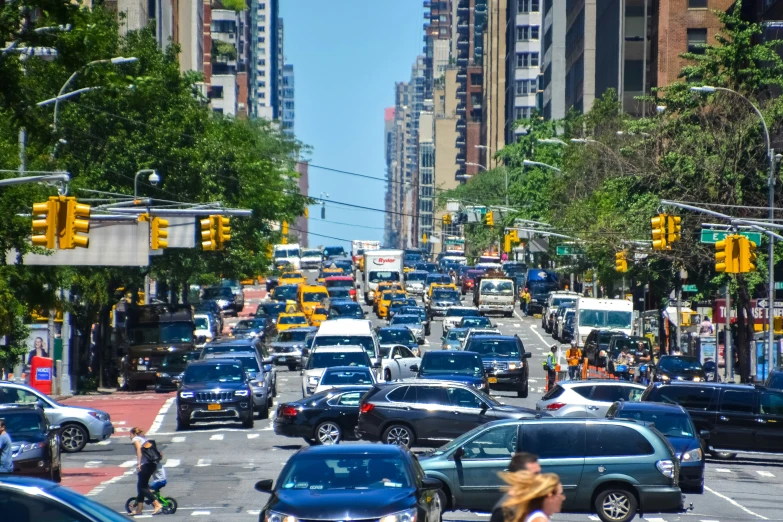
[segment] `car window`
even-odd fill
[[[555,384],[555,386],[543,395],[542,400],[549,400],[557,398],[565,392],[565,389],[558,384]],[[574,388],[575,391],[578,388]]]
[[[614,402],[623,399],[627,399],[625,391],[626,391],[626,387],[615,385],[606,385],[602,386],[595,386],[589,400],[604,402]]]
[[[421,404],[427,404],[444,405],[448,403],[448,400],[446,395],[446,391],[443,387],[429,386],[416,387],[416,403]]]
[[[723,395],[720,410],[725,412],[727,411],[749,413],[753,413],[755,405],[755,390],[726,390]]]
[[[680,405],[687,409],[700,410],[707,410],[710,406],[714,388],[713,387],[693,386],[665,386],[658,389],[659,395],[657,398],[654,393],[646,400],[654,400],[654,401]]]
[[[765,391],[760,393],[760,413],[770,415],[783,416],[783,394]]]
[[[449,387],[447,390],[447,394],[451,405],[456,407],[467,408],[481,408],[485,405],[481,399],[467,389],[455,387]]]
[[[410,358],[415,357],[413,353],[407,348],[403,346],[398,347],[400,355],[404,358]]]
[[[343,394],[339,397],[338,404],[342,406],[358,406],[361,398],[364,392],[349,392]]]
[[[770,388],[783,389],[783,372],[774,372],[770,376],[765,384],[766,387]]]
[[[36,495],[29,495],[8,491],[0,491],[0,511],[3,515],[3,520],[24,521],[45,520],[49,522],[88,522],[90,520],[68,507]]]
[[[522,424],[522,441],[521,450],[530,453],[537,455],[542,459],[580,457],[584,457],[585,433],[585,423],[565,423],[556,423]]]
[[[510,459],[517,448],[518,434],[518,429],[517,425],[505,425],[495,427],[482,433],[470,441],[463,445],[464,453],[462,459]]]
[[[585,398],[589,398],[595,386],[576,386],[570,389],[574,390],[573,391]]]
[[[641,388],[637,388],[629,386],[621,386],[624,390],[624,400],[632,402],[639,402],[643,393],[644,393],[645,389]]]
[[[388,401],[395,402],[406,402],[406,396],[407,392],[412,388],[408,386],[402,386],[397,388],[391,392],[386,396]],[[408,394],[407,402],[415,402],[415,389],[412,393]]]
[[[0,404],[35,403],[39,398],[33,393],[23,389],[10,387],[0,387]]]
[[[586,445],[585,456],[590,457],[647,455],[654,453],[654,449],[650,443],[642,434],[631,428],[619,425],[603,424],[587,425]]]

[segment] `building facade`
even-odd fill
[[[504,143],[515,141],[517,133],[522,130],[516,128],[515,121],[531,118],[536,112],[541,113],[541,99],[540,92],[541,75],[544,59],[542,51],[542,38],[544,34],[542,24],[542,3],[538,1],[524,0],[508,0],[507,13],[507,24],[505,28],[505,42],[506,50],[505,59],[506,75],[503,82],[505,99]],[[488,143],[489,151],[494,154],[499,148]],[[558,2],[564,6],[566,2]],[[503,31],[499,26],[497,31]]]
[[[506,145],[507,106],[507,76],[508,71],[507,33],[508,21],[507,0],[488,0],[488,9],[486,27],[483,44],[484,51],[483,68],[483,91],[481,127],[481,142],[479,146],[479,159],[478,164],[487,169],[495,168],[499,163],[493,156]]]
[[[294,73],[294,66],[291,64],[284,64],[281,85],[282,85],[281,94],[281,112],[280,116],[281,122],[281,129],[287,134],[294,136],[295,112],[295,105],[294,94],[295,90]]]
[[[251,116],[271,120],[278,119],[279,59],[279,0],[250,0],[250,29],[252,49],[249,71],[250,81],[249,104],[249,112]]]

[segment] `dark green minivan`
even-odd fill
[[[497,421],[477,427],[419,460],[427,476],[440,479],[444,485],[441,500],[444,510],[490,511],[502,495],[503,482],[498,474],[508,469],[512,453],[522,451],[538,455],[543,471],[559,474],[566,497],[562,511],[595,513],[605,522],[628,522],[637,512],[650,513],[679,512],[683,510],[683,497],[678,484],[679,462],[672,447],[664,436],[651,427],[634,421],[566,418],[535,418]]]

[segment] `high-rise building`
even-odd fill
[[[455,174],[460,167],[457,163],[457,156],[460,145],[460,135],[457,131],[457,106],[459,101],[457,95],[458,84],[456,79],[457,71],[456,67],[448,67],[441,79],[436,81],[433,88],[434,136],[434,148],[435,160],[433,191],[454,189],[459,183],[456,178]],[[459,236],[459,225],[443,225],[442,220],[444,214],[443,210],[434,209],[434,218],[433,229],[439,233],[441,242],[433,244],[433,252],[437,253],[442,250],[446,236]],[[437,200],[437,192],[432,197]]]
[[[295,167],[296,172],[299,174],[298,183],[298,187],[301,194],[305,196],[309,195],[309,163],[306,161],[297,161]],[[298,216],[295,222],[296,233],[299,239],[299,244],[304,247],[308,247],[308,218],[304,216]]]
[[[540,78],[541,102],[541,114],[546,119],[563,119],[567,112],[565,104],[566,44],[566,29],[567,23],[565,2],[554,0],[542,0],[542,15],[543,25],[541,34],[543,38],[541,47],[542,65],[542,73]]]
[[[290,135],[294,136],[295,110],[294,94],[295,90],[294,77],[294,66],[291,64],[284,64],[281,84],[282,88],[281,93],[282,107],[280,116],[283,132]]]
[[[249,104],[251,116],[272,120],[277,119],[279,106],[278,101],[279,63],[279,0],[250,0],[251,24],[250,29],[252,50],[249,70],[250,82]]]
[[[481,128],[481,144],[479,148],[479,164],[488,169],[498,167],[498,161],[493,156],[506,145],[506,128],[510,123],[507,114],[507,102],[516,104],[516,97],[507,99],[507,79],[514,78],[509,75],[515,71],[516,61],[508,65],[508,56],[513,53],[507,52],[507,27],[512,26],[508,19],[507,0],[488,0],[488,9],[484,34],[483,89]],[[531,71],[527,69],[520,70],[520,76],[526,78]],[[530,67],[537,80],[538,63],[536,59],[536,68]],[[522,99],[523,104],[529,100]],[[528,24],[530,20],[522,20]],[[521,49],[525,49],[523,42]],[[535,96],[533,102],[535,108]]]
[[[211,35],[212,49],[211,53],[212,63],[212,73],[209,91],[209,98],[213,111],[230,116],[236,116],[238,95],[237,74],[239,30],[239,24],[240,14],[233,10],[214,8],[211,11]]]
[[[399,238],[396,226],[397,221],[395,212],[401,207],[397,205],[399,199],[398,192],[402,182],[399,178],[399,169],[396,168],[396,145],[397,133],[395,121],[395,108],[391,107],[384,110],[384,144],[386,171],[385,204],[384,237],[383,244],[389,246],[395,246],[399,244]]]
[[[428,239],[421,246],[432,252],[434,213],[436,202],[434,198],[435,176],[434,177],[435,163],[434,120],[432,111],[422,111],[419,116],[418,143],[418,194],[417,221],[417,237]]]
[[[519,131],[514,125],[516,121],[529,118],[538,111],[540,112],[539,81],[544,64],[542,60],[542,23],[541,2],[528,0],[508,0],[505,39],[506,50],[505,59],[506,77],[495,89],[499,90],[501,84],[505,90],[505,116],[503,142],[497,131],[495,135],[489,135],[486,141],[487,152],[490,156],[496,153],[504,144],[514,142]],[[498,10],[502,9],[504,3],[497,0],[491,0],[498,5]],[[502,18],[494,26],[500,31]],[[543,59],[551,61],[554,57],[550,54]],[[495,54],[501,54],[499,50]],[[561,0],[560,4],[565,5]]]
[[[424,0],[425,18],[429,21],[424,26],[424,33],[425,98],[432,98],[433,81],[442,76],[449,62],[452,26],[452,0]]]

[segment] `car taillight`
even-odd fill
[[[374,409],[375,405],[370,403],[364,403],[360,405],[360,413],[365,414],[363,413],[368,413]]]
[[[356,290],[354,289],[350,289],[349,291],[349,295],[354,296],[356,295]]]
[[[546,410],[551,411],[556,411],[562,408],[562,407],[566,406],[566,403],[556,402],[546,406]]]
[[[283,407],[281,412],[281,416],[286,417],[294,417],[298,414],[298,410],[295,407],[291,406],[287,406]]]

